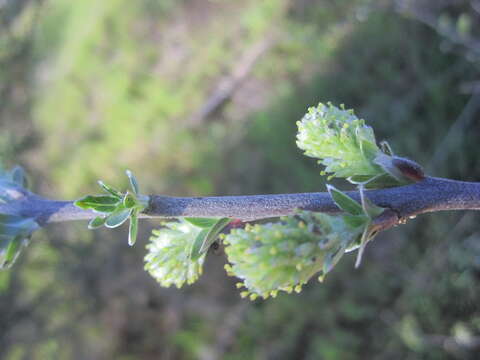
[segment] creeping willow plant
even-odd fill
[[[202,272],[202,266],[209,246],[216,240],[224,242],[228,263],[225,267],[227,274],[240,278],[237,287],[242,289],[240,294],[253,300],[259,297],[275,297],[279,291],[300,292],[303,286],[315,275],[321,282],[346,252],[358,250],[356,266],[359,266],[366,244],[373,239],[376,233],[374,221],[385,210],[371,203],[365,193],[364,188],[380,188],[403,185],[420,180],[424,177],[421,167],[410,160],[396,157],[386,142],[377,144],[373,130],[363,120],[356,117],[353,111],[327,104],[320,104],[308,112],[298,124],[297,146],[308,156],[315,157],[325,168],[322,174],[329,174],[331,178],[336,177],[345,178],[358,187],[361,196],[359,203],[331,185],[326,186],[332,198],[343,213],[335,216],[299,210],[295,216],[282,218],[278,221],[264,224],[246,224],[244,228],[236,228],[226,231],[229,219],[184,218],[177,222],[166,222],[164,230],[155,231],[147,248],[149,252],[145,258],[147,271],[163,286],[190,284],[195,281]]]
[[[162,228],[154,231],[147,246],[148,252],[145,258],[145,268],[163,287],[174,285],[178,287],[195,282],[202,273],[202,268],[209,249],[216,242],[223,242],[228,263],[225,267],[227,273],[240,279],[236,286],[241,289],[241,296],[252,299],[274,297],[280,292],[300,292],[303,286],[315,275],[321,282],[346,252],[358,250],[356,266],[360,264],[365,247],[376,235],[382,215],[392,211],[377,206],[368,199],[366,189],[400,186],[422,180],[425,176],[420,166],[413,161],[395,156],[387,142],[377,143],[373,130],[354,114],[353,110],[347,110],[342,106],[336,107],[329,103],[310,108],[307,113],[298,123],[297,145],[308,156],[316,158],[324,168],[321,174],[328,174],[330,178],[344,178],[357,187],[360,196],[354,199],[330,185],[326,186],[333,201],[342,212],[336,216],[299,209],[295,215],[260,224],[243,224],[226,217],[210,218],[181,218],[164,222]],[[134,245],[137,235],[138,219],[141,214],[145,216],[151,203],[150,197],[140,193],[137,181],[131,172],[126,171],[132,189],[122,192],[98,181],[105,194],[86,196],[76,201],[75,206],[94,211],[98,215],[87,225],[91,230],[103,226],[110,228],[118,227],[129,219],[129,244]],[[33,231],[39,227],[33,218],[0,213],[0,268],[11,265]],[[11,202],[25,185],[23,172],[17,167],[12,172],[0,172],[0,204]]]

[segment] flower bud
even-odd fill
[[[423,169],[420,165],[412,160],[405,158],[394,156],[387,155],[383,153],[379,153],[375,159],[375,162],[379,165],[389,174],[396,179],[402,182],[417,182],[423,180],[425,176]]]

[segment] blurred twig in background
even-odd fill
[[[192,116],[189,121],[192,126],[200,126],[219,110],[233,95],[237,89],[246,79],[251,73],[255,65],[262,55],[268,51],[275,43],[275,36],[272,34],[267,34],[265,38],[254,44],[240,57],[229,75],[221,80],[207,100]],[[250,95],[254,97],[255,93]]]

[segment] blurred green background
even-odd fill
[[[0,153],[5,164],[21,163],[29,171],[35,192],[51,198],[72,199],[97,191],[97,178],[120,187],[126,187],[125,168],[133,169],[146,193],[192,196],[319,191],[326,189],[314,160],[303,157],[295,145],[296,121],[317,101],[347,104],[376,129],[378,139],[388,139],[396,152],[424,164],[432,175],[480,182],[479,150],[480,119],[480,1],[327,0],[209,0],[0,0]],[[480,216],[474,212],[428,214],[384,234],[367,249],[361,269],[353,270],[354,255],[346,256],[322,285],[312,281],[300,295],[282,295],[273,300],[252,302],[239,298],[234,279],[225,276],[223,255],[209,255],[204,275],[197,284],[181,290],[160,288],[143,269],[144,245],[155,222],[145,222],[136,247],[127,246],[125,229],[87,231],[84,223],[50,225],[39,233],[12,270],[0,273],[0,359],[29,359],[477,359],[480,352]]]

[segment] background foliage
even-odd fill
[[[298,0],[230,1],[223,0],[133,1],[0,0],[0,148],[4,163],[22,163],[30,171],[35,191],[53,198],[75,198],[95,191],[98,178],[125,189],[124,168],[130,168],[139,177],[143,191],[179,195],[242,194],[317,191],[325,188],[314,160],[303,157],[295,145],[296,121],[317,101],[344,103],[373,126],[379,139],[388,139],[396,152],[422,162],[432,175],[480,182],[478,162],[479,107],[480,5],[478,1],[341,0],[337,1]],[[347,256],[323,284],[311,283],[298,295],[281,295],[270,301],[249,302],[238,297],[234,279],[224,276],[222,256],[208,256],[204,275],[197,284],[182,290],[160,288],[143,269],[144,244],[153,223],[141,227],[137,245],[131,250],[125,242],[126,229],[86,232],[84,223],[53,225],[36,236],[31,248],[11,271],[0,273],[0,359],[354,359],[474,359],[480,348],[480,250],[479,215],[473,212],[426,215],[379,237],[366,253],[361,269],[353,271],[354,256]]]

